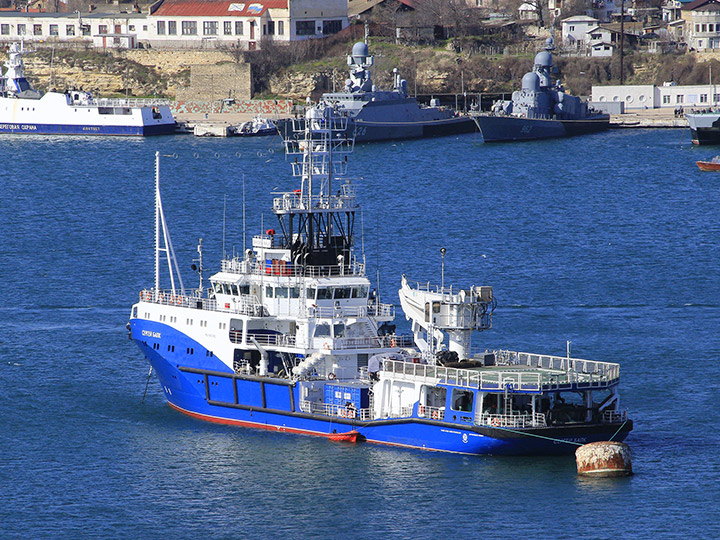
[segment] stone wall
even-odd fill
[[[240,113],[263,114],[264,116],[281,115],[285,116],[292,114],[293,102],[290,100],[237,100],[231,104],[227,104],[221,100],[215,101],[178,101],[171,102],[170,108],[174,115],[205,113],[204,114]]]
[[[191,65],[190,87],[177,88],[176,97],[177,101],[197,100],[212,101],[221,100],[225,98],[233,98],[237,100],[252,98],[252,70],[250,64],[225,63],[212,65]]]

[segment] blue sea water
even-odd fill
[[[688,130],[617,130],[591,136],[531,143],[484,145],[476,135],[358,146],[350,164],[363,209],[358,234],[373,281],[379,270],[381,301],[396,303],[401,273],[421,281],[441,281],[440,247],[446,247],[444,283],[492,285],[499,302],[492,330],[475,337],[475,346],[563,354],[570,339],[574,356],[621,363],[622,401],[636,424],[627,441],[634,451],[635,476],[621,479],[586,479],[576,476],[574,457],[465,457],[363,444],[348,447],[317,438],[213,425],[185,417],[166,406],[158,383],[152,378],[143,402],[148,366],[127,336],[125,325],[139,289],[153,285],[154,152],[163,153],[161,172],[164,207],[186,286],[198,283],[190,268],[199,237],[203,238],[206,268],[216,269],[222,252],[241,251],[253,234],[274,225],[271,190],[296,188],[277,139],[197,139],[190,136],[140,139],[1,136],[2,166],[0,208],[0,274],[7,298],[0,308],[2,359],[0,363],[1,538],[719,538],[720,511],[714,495],[719,478],[718,392],[720,344],[720,174],[699,172],[694,161],[712,157],[714,149],[691,147]],[[408,330],[407,322],[398,315],[399,329]]]

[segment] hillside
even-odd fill
[[[91,49],[59,49],[39,48],[25,57],[28,77],[39,89],[79,87],[95,91],[104,96],[116,95],[174,97],[177,89],[188,84],[191,65],[249,61],[253,64],[256,97],[285,97],[303,101],[308,95],[317,98],[322,92],[342,89],[348,76],[346,57],[355,42],[362,39],[361,32],[354,30],[326,40],[314,40],[287,47],[269,44],[265,50],[240,54],[225,50],[181,51],[133,50],[103,52]],[[512,47],[513,55],[490,55],[481,53],[479,48],[467,47],[456,53],[457,44],[449,41],[441,46],[418,46],[396,45],[390,38],[370,37],[370,51],[375,57],[373,80],[380,89],[392,87],[392,70],[397,67],[412,94],[489,93],[509,92],[517,88],[524,73],[532,69],[533,58],[542,45],[542,41],[529,41]],[[625,57],[625,84],[661,84],[670,80],[680,84],[703,84],[708,82],[711,69],[720,77],[720,61],[690,53],[679,55],[655,55],[632,53]],[[569,91],[577,95],[589,95],[592,85],[619,84],[619,58],[556,57],[559,77]]]

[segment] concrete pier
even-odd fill
[[[685,117],[676,117],[673,109],[650,109],[644,110],[640,109],[636,110],[631,110],[621,115],[611,115],[610,122],[610,128],[689,128],[688,122]]]

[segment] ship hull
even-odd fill
[[[581,424],[570,426],[509,430],[465,424],[441,419],[435,420],[418,416],[416,405],[411,416],[403,418],[388,418],[366,421],[361,419],[315,414],[301,410],[299,382],[286,379],[236,374],[195,341],[165,325],[136,321],[131,322],[131,335],[150,363],[161,384],[169,405],[179,412],[198,419],[214,423],[333,438],[338,434],[357,431],[361,438],[369,442],[401,447],[473,455],[542,455],[571,454],[579,445],[611,439],[621,441],[632,429],[632,421],[621,424]],[[176,351],[192,351],[192,355],[181,354],[169,357],[160,342],[174,342]]]
[[[484,142],[497,142],[520,141],[577,136],[602,131],[609,128],[609,116],[605,115],[581,120],[558,120],[532,119],[504,116],[480,115],[473,117],[482,134]]]
[[[59,135],[96,135],[145,136],[173,134],[176,129],[176,123],[168,105],[146,106],[129,105],[125,102],[118,100],[100,101],[98,105],[83,105],[74,103],[67,95],[55,92],[48,92],[38,99],[0,97],[0,133]]]
[[[476,132],[477,128],[473,119],[467,116],[452,116],[445,118],[436,118],[424,120],[397,120],[393,119],[377,120],[370,120],[366,119],[369,115],[364,114],[354,119],[350,117],[345,134],[348,138],[354,136],[355,142],[367,142],[448,136]],[[292,126],[290,120],[278,121],[278,129],[281,135],[287,139],[292,132]],[[382,115],[374,114],[370,117],[382,118]]]

